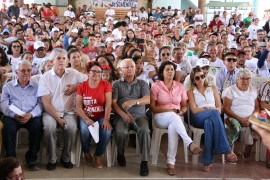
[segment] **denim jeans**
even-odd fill
[[[192,117],[191,122],[194,127],[198,128],[202,128],[204,129],[205,137],[205,146],[202,157],[202,163],[206,165],[211,164],[214,160],[214,154],[227,154],[232,151],[232,150],[229,144],[225,130],[224,124],[222,122],[219,112],[216,110],[205,110],[203,111],[192,115]]]
[[[25,158],[28,164],[29,163],[35,163],[37,159],[37,155],[40,149],[40,143],[42,138],[43,132],[42,120],[41,116],[36,117],[32,118],[25,124],[19,124],[16,120],[12,118],[7,116],[3,116],[2,121],[4,126],[2,131],[3,135],[3,140],[4,146],[6,150],[6,157],[16,157],[16,143],[17,131],[21,128],[25,128],[28,130],[29,134],[29,149],[26,153]]]
[[[95,152],[95,156],[101,156],[104,152],[109,141],[110,141],[111,135],[111,130],[105,130],[100,126],[103,124],[104,120],[104,118],[102,118],[98,120],[100,128],[99,129],[99,141]],[[80,136],[82,147],[82,151],[85,153],[89,153],[90,151],[90,144],[92,136],[91,135],[89,129],[88,131],[88,126],[83,119],[80,119],[79,124],[80,132]]]

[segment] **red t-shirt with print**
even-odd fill
[[[89,47],[87,46],[85,47],[81,50],[81,51],[88,56],[90,60],[92,60],[96,58],[97,52],[97,47],[92,48],[94,49],[89,49]]]
[[[99,120],[100,118],[104,118],[105,112],[105,102],[106,104],[105,94],[109,92],[112,92],[112,89],[110,83],[105,81],[101,80],[99,84],[96,88],[91,88],[88,83],[88,81],[83,82],[85,83],[80,84],[77,91],[77,95],[78,95],[82,96],[83,102],[83,109],[86,115],[93,120]]]

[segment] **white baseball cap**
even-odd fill
[[[55,27],[53,29],[52,27],[52,32],[58,31],[59,33],[59,29]]]
[[[204,58],[201,58],[197,61],[196,66],[202,67],[209,66],[210,66],[210,63],[208,59]]]
[[[76,28],[75,28],[70,32],[74,33],[78,33],[78,29]]]
[[[115,43],[113,46],[113,49],[115,49],[119,46],[124,46],[125,43],[123,42],[117,42],[119,43]]]
[[[41,41],[36,41],[34,44],[34,49],[36,50],[42,47],[44,48],[45,46],[43,42]]]

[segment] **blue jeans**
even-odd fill
[[[25,124],[19,124],[16,120],[12,118],[7,116],[3,116],[2,121],[4,126],[2,131],[3,139],[3,143],[6,150],[6,157],[16,157],[16,143],[17,131],[21,128],[25,128],[28,130],[29,134],[29,149],[26,153],[25,158],[28,164],[29,163],[34,163],[36,162],[38,153],[40,149],[40,143],[42,138],[43,132],[42,118],[41,116],[32,118]]]
[[[95,152],[95,156],[101,156],[104,152],[109,141],[110,141],[111,135],[111,130],[108,131],[103,129],[101,126],[103,124],[104,120],[104,118],[102,118],[98,120],[100,128],[99,129],[99,141]],[[88,131],[88,126],[83,119],[81,119],[79,120],[80,136],[82,147],[82,151],[85,153],[89,153],[90,149],[90,142],[92,137],[89,130]]]
[[[216,110],[205,110],[203,111],[192,115],[192,117],[191,122],[194,127],[198,128],[202,128],[204,129],[205,137],[205,146],[202,157],[202,163],[206,165],[211,164],[214,160],[214,154],[226,154],[232,151],[232,150],[229,144],[225,130],[225,128],[220,116],[219,112]]]

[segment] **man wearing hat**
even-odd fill
[[[144,7],[141,7],[140,10],[139,14],[138,12],[139,20],[141,20],[143,18],[148,19],[148,13],[146,12]]]
[[[243,51],[238,51],[237,55],[237,59],[236,66],[238,68],[246,68],[245,63],[246,57],[246,53]]]
[[[233,52],[228,52],[225,54],[224,61],[225,67],[222,67],[217,73],[215,77],[216,77],[216,81],[217,87],[221,95],[224,89],[232,85],[236,84],[236,78],[238,71],[237,67],[236,69],[237,59],[236,54]]]
[[[64,12],[64,16],[67,20],[69,18],[74,19],[75,17],[75,13],[73,11],[73,6],[72,5],[68,5],[68,7],[66,11]]]
[[[44,43],[41,41],[36,41],[34,44],[34,50],[33,61],[33,65],[36,65],[34,66],[39,67],[41,63],[42,62],[47,60],[48,59],[48,55],[46,55],[46,51]]]
[[[257,32],[259,29],[263,29],[263,28],[260,24],[259,26],[259,21],[260,21],[258,17],[256,17],[253,19],[253,23],[248,27],[247,31],[249,35],[249,38],[248,39],[254,40],[252,39],[257,39]]]
[[[5,39],[9,37],[11,33],[9,29],[4,29],[1,34],[4,40]]]
[[[209,72],[210,64],[209,60],[205,58],[200,58],[199,60],[198,58],[198,62],[197,60],[196,66],[198,66],[202,69],[205,76],[206,82],[207,82],[209,86],[216,86],[216,80],[215,76],[212,75],[207,72]],[[189,90],[191,88],[190,75],[188,75],[185,79],[185,80],[183,84],[186,90]]]
[[[52,46],[53,48],[58,47],[62,44],[61,43],[59,40],[59,29],[55,27],[53,28],[52,29],[51,34],[51,38]]]

